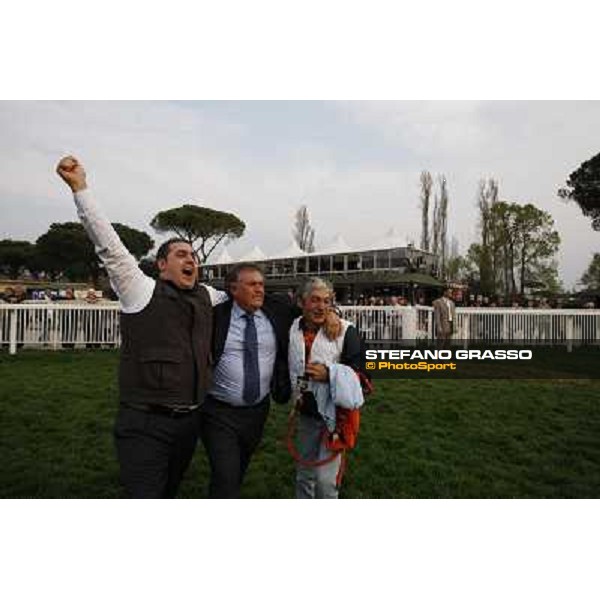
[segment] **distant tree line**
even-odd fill
[[[42,273],[54,280],[62,276],[71,281],[89,281],[96,287],[104,270],[83,227],[79,222],[52,223],[48,230],[33,243],[29,241],[8,239],[0,240],[0,274],[16,280],[26,269],[32,273]],[[222,240],[241,236],[246,225],[233,214],[188,204],[183,206],[160,212],[152,219],[151,225],[157,232],[175,235],[188,241],[199,255],[201,262],[205,261]],[[155,247],[155,242],[147,233],[120,223],[112,223],[114,228],[125,246],[138,261],[145,272],[156,275],[153,268],[154,258],[145,256]]]
[[[536,289],[555,294],[561,289],[555,257],[559,247],[560,238],[550,214],[537,208],[532,204],[522,205],[499,200],[499,182],[492,178],[479,181],[476,205],[478,217],[478,241],[471,244],[464,256],[459,255],[458,241],[455,237],[448,244],[448,192],[446,178],[442,175],[438,177],[438,190],[435,194],[431,219],[429,215],[434,180],[428,171],[423,171],[420,178],[421,246],[423,250],[430,251],[436,255],[436,274],[442,280],[461,281],[472,285],[488,296],[501,295],[508,297],[518,294],[523,295],[526,289]]]
[[[471,244],[464,255],[460,255],[455,237],[447,248],[447,211],[448,199],[444,176],[439,177],[439,193],[435,197],[431,220],[430,209],[432,202],[433,179],[429,171],[422,171],[420,179],[421,249],[437,254],[437,276],[450,281],[460,281],[474,285],[486,296],[502,295],[507,297],[524,294],[527,289],[552,294],[562,291],[556,259],[560,244],[560,238],[551,215],[531,203],[523,204],[499,200],[499,182],[492,178],[479,181],[476,204],[478,216],[478,240]],[[581,164],[568,178],[564,186],[558,190],[558,196],[579,206],[584,216],[589,217],[593,229],[600,231],[600,153]],[[595,253],[579,282],[585,291],[600,291],[600,253]]]

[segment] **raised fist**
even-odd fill
[[[85,171],[82,166],[74,156],[66,156],[60,160],[56,170],[59,176],[64,180],[74,193],[83,190],[87,187],[86,182],[86,176]]]

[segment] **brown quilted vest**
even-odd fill
[[[151,403],[167,405],[190,405],[202,403],[206,392],[211,383],[210,349],[212,326],[212,308],[208,291],[201,286],[193,290],[181,290],[169,282],[158,279],[150,303],[139,313],[121,314],[121,333],[122,341],[119,379],[120,401],[127,403]]]

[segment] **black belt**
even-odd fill
[[[171,406],[149,403],[124,403],[126,402],[120,404],[125,407],[144,412],[159,414],[174,418],[189,415],[196,411],[200,405],[176,406]]]
[[[221,400],[210,394],[207,394],[206,398],[210,403],[228,408],[239,409],[246,409],[257,408],[263,405],[270,397],[270,393],[267,393],[262,399],[257,402],[250,404],[232,404],[228,402]]]

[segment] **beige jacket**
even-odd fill
[[[453,325],[453,330],[456,330],[456,310],[455,303],[451,300],[448,301],[443,297],[436,299],[433,303],[435,323],[436,337],[449,337],[451,334],[450,322],[452,321]]]

